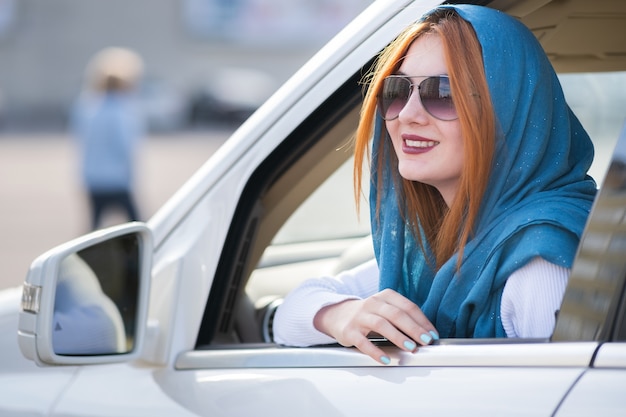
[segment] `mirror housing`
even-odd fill
[[[141,353],[145,336],[153,245],[150,229],[143,223],[133,222],[95,231],[51,249],[34,260],[24,282],[18,332],[19,347],[23,355],[41,366],[52,365],[78,365],[129,361],[137,358]]]

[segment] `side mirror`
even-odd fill
[[[22,304],[19,321],[18,340],[23,355],[41,365],[72,365],[127,361],[135,358],[141,353],[146,325],[152,250],[152,240],[150,231],[144,223],[130,223],[93,232],[52,249],[37,258],[32,264],[23,287]]]

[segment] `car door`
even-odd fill
[[[222,309],[223,314],[217,322],[210,324],[211,318],[221,310],[206,311],[195,351],[179,354],[175,365],[180,384],[189,387],[194,383],[207,399],[202,408],[226,414],[242,415],[269,407],[278,415],[290,413],[309,414],[352,415],[375,412],[417,410],[442,414],[456,413],[490,415],[512,414],[527,415],[552,415],[577,381],[586,374],[600,343],[592,338],[568,343],[552,343],[547,340],[469,341],[442,341],[439,345],[422,348],[414,355],[404,353],[392,347],[386,347],[393,360],[391,367],[382,367],[352,350],[336,346],[324,346],[309,348],[287,348],[263,344],[265,335],[259,332],[258,299],[250,302],[242,295],[239,304],[230,309]],[[307,166],[309,149],[299,149],[300,158],[282,169],[282,174],[257,196],[251,195],[246,202],[257,201],[269,215],[256,218],[258,228],[243,259],[261,259],[250,273],[244,272],[244,280],[263,270],[261,256],[276,230],[276,220],[270,217],[273,211],[280,211],[280,204],[268,196],[284,195],[292,191],[290,187],[281,188],[281,180],[306,178],[305,169],[297,165]],[[313,126],[321,126],[320,120],[328,121],[324,105],[317,108],[316,119],[297,132],[299,143],[306,141]],[[282,276],[284,280],[294,279],[292,265],[286,262],[275,266],[266,275]],[[331,127],[339,125],[339,121],[330,124],[329,130],[315,130],[317,145],[335,135]],[[218,304],[226,292],[212,292],[207,304],[212,306]],[[300,276],[318,274],[319,263],[300,270]],[[337,110],[339,102],[333,96],[325,103]],[[261,309],[262,317],[271,319],[271,302],[267,311]],[[346,85],[340,96],[345,99],[351,92]],[[259,177],[271,176],[271,171],[258,173]],[[261,293],[266,297],[273,298],[270,292]],[[240,329],[252,327],[250,334]],[[341,140],[334,146],[341,148]],[[249,399],[240,402],[236,398]],[[240,322],[251,323],[248,327]]]
[[[198,413],[233,415],[246,415],[258,410],[271,409],[274,415],[302,414],[355,415],[418,411],[440,415],[576,415],[620,415],[626,408],[626,400],[621,393],[625,377],[624,289],[626,261],[623,257],[624,227],[623,181],[621,161],[614,159],[587,227],[566,295],[554,338],[550,340],[442,340],[438,344],[421,348],[413,355],[380,342],[392,359],[391,366],[382,366],[354,350],[336,345],[305,348],[280,347],[271,344],[271,316],[276,300],[304,274],[329,273],[345,263],[345,257],[329,255],[321,259],[294,259],[293,253],[281,259],[271,250],[272,262],[259,261],[249,280],[245,295],[253,298],[250,308],[239,308],[232,329],[245,343],[210,342],[178,356],[175,364],[177,384],[190,389],[193,385],[205,400],[197,409]],[[613,158],[625,153],[626,143],[618,144]],[[583,327],[574,325],[586,320],[590,321]],[[371,256],[371,251],[363,250],[363,257]],[[357,247],[362,241],[358,238],[353,244]],[[237,325],[241,320],[251,326]],[[334,135],[332,128],[326,135]]]

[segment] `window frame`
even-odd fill
[[[247,280],[259,261],[262,254],[282,224],[321,182],[329,176],[346,160],[351,156],[351,152],[336,149],[344,148],[354,132],[358,123],[358,114],[362,100],[362,89],[361,80],[363,71],[372,65],[373,59],[361,69],[352,75],[328,98],[287,136],[277,148],[258,166],[250,177],[240,197],[221,253],[212,287],[207,300],[196,342],[196,349],[210,345],[241,343],[232,333],[238,310],[245,296],[244,291]],[[315,164],[318,155],[329,159],[324,173],[313,180],[306,191],[302,190],[289,202],[280,207],[282,213],[271,213],[275,217],[269,218],[273,205],[282,203],[271,200],[276,192],[282,192],[294,173],[305,171]]]

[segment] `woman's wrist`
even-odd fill
[[[337,323],[337,312],[340,311],[345,304],[356,300],[352,299],[347,299],[333,304],[327,305],[320,309],[315,315],[313,319],[313,324],[315,329],[331,337],[336,339],[332,326]]]

